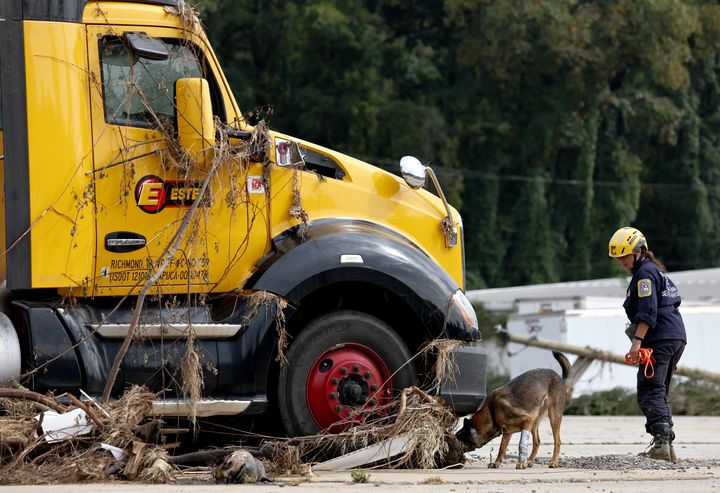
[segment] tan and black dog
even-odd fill
[[[547,410],[554,439],[553,455],[549,467],[559,467],[560,437],[560,429],[565,402],[565,382],[570,372],[570,364],[566,357],[557,351],[553,351],[553,355],[562,368],[562,378],[552,369],[537,369],[526,372],[518,376],[505,385],[495,390],[487,397],[478,411],[470,418],[465,418],[463,426],[456,436],[463,444],[466,452],[482,447],[491,440],[502,434],[501,444],[495,461],[489,464],[489,468],[498,468],[502,464],[511,435],[519,431],[521,435],[517,468],[532,467],[538,451],[539,444],[538,423]],[[528,444],[531,433],[533,442],[532,452],[528,458]]]

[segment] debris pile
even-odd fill
[[[339,468],[351,468],[374,463],[385,468],[430,468],[460,465],[464,463],[463,446],[452,433],[457,419],[438,397],[432,396],[417,387],[411,387],[404,390],[398,399],[380,408],[356,410],[336,426],[345,429],[334,434],[325,433],[301,439],[301,455],[305,461],[316,461],[320,458],[327,458],[367,449],[366,455],[357,454],[357,462],[337,463]]]
[[[399,398],[382,408],[355,412],[339,425],[342,431],[292,439],[267,439],[258,447],[247,447],[254,455],[237,447],[204,451],[173,457],[168,454],[166,447],[158,443],[163,431],[161,421],[151,416],[152,401],[157,396],[140,387],[134,387],[118,400],[101,404],[91,400],[81,401],[68,393],[57,397],[45,396],[23,389],[0,388],[0,484],[44,484],[111,480],[116,479],[167,484],[180,474],[178,466],[187,465],[191,455],[200,458],[189,462],[218,467],[208,470],[208,480],[236,481],[265,480],[265,470],[274,477],[286,475],[307,475],[311,464],[376,445],[382,453],[361,460],[358,465],[372,464],[392,468],[410,467],[429,468],[456,465],[464,463],[462,448],[452,431],[456,421],[454,415],[440,400],[415,387],[405,389]],[[401,444],[390,453],[381,445],[393,439]],[[250,464],[244,472],[235,463]]]
[[[405,388],[398,397],[384,406],[359,407],[344,420],[316,435],[296,438],[266,438],[256,447],[233,446],[172,456],[167,451],[179,444],[163,444],[163,438],[168,432],[178,433],[186,430],[163,428],[163,422],[152,414],[152,403],[159,397],[143,387],[133,387],[116,401],[98,402],[86,396],[81,400],[71,394],[43,395],[18,387],[0,387],[0,484],[40,484],[119,480],[168,483],[183,475],[180,468],[199,465],[207,467],[207,481],[232,482],[266,481],[266,471],[271,477],[308,475],[312,465],[343,469],[365,466],[393,468],[429,468],[462,465],[465,461],[462,444],[454,436],[455,416],[442,400],[417,387]],[[451,378],[455,363],[447,356],[455,346],[449,342],[430,344],[417,355],[432,356],[431,381]],[[258,307],[263,305],[265,300],[258,300]]]
[[[93,401],[81,401],[69,394],[56,397],[40,395],[25,389],[0,388],[0,484],[44,484],[106,480],[113,477],[150,482],[167,482],[172,480],[173,469],[169,462],[166,450],[161,446],[155,444],[160,427],[158,419],[144,422],[151,413],[151,403],[155,395],[142,388],[134,387],[118,400],[101,405]]]
[[[384,406],[359,408],[355,410],[342,421],[333,426],[332,433],[325,433],[301,439],[299,449],[303,461],[309,463],[346,454],[354,456],[349,460],[331,459],[313,469],[330,468],[346,469],[372,464],[385,468],[428,468],[460,466],[465,463],[464,448],[453,432],[458,419],[439,397],[430,394],[418,387],[411,387],[403,390],[397,398]],[[428,369],[423,387],[438,393],[442,384],[453,381],[457,368],[452,352],[463,343],[456,340],[436,339],[425,344],[413,358],[422,360]]]

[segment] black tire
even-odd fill
[[[385,403],[405,388],[415,384],[416,378],[412,364],[407,364],[411,356],[405,343],[386,323],[365,313],[353,311],[337,311],[319,317],[307,324],[293,342],[287,354],[288,364],[282,367],[279,378],[278,401],[281,418],[287,432],[291,436],[313,435],[322,429],[332,429],[331,423],[338,421],[352,409],[363,405],[363,400],[371,405]]]

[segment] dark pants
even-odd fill
[[[645,343],[641,346],[653,349],[652,356],[656,359],[653,378],[645,378],[645,365],[640,366],[637,376],[637,399],[640,409],[646,417],[646,429],[650,434],[650,427],[656,423],[667,423],[672,425],[672,414],[668,400],[668,394],[672,377],[685,348],[685,342],[681,340],[660,340]]]

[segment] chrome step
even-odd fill
[[[250,405],[252,401],[248,400],[225,400],[201,399],[195,403],[197,417],[222,416],[228,416],[240,414],[246,410]],[[153,414],[159,416],[182,417],[190,416],[191,412],[191,402],[183,399],[164,399],[152,401],[152,410]]]
[[[183,339],[188,337],[189,332],[187,323],[177,324],[164,323],[166,324],[142,324],[137,327],[136,332],[137,337],[143,338],[158,339],[164,338],[173,339]],[[192,328],[197,339],[208,339],[229,338],[233,337],[242,330],[243,325],[239,324],[225,324],[193,323]],[[131,324],[92,324],[91,327],[93,331],[103,337],[111,339],[124,339],[127,335]]]

